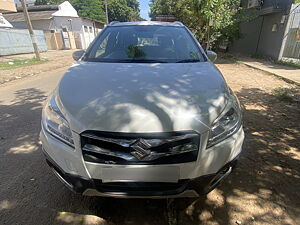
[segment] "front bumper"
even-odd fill
[[[53,161],[45,151],[43,151],[48,164],[52,169],[55,175],[72,191],[76,193],[88,196],[116,197],[119,198],[162,198],[195,197],[206,194],[210,192],[228,176],[236,165],[238,157],[223,166],[217,173],[203,176],[192,179],[180,180],[176,183],[146,182],[117,182],[103,183],[102,180],[96,179],[86,179],[80,176],[66,173]]]
[[[176,164],[158,165],[111,165],[87,162],[83,158],[81,148],[79,147],[72,148],[62,143],[47,133],[43,129],[40,136],[43,146],[43,151],[50,166],[59,179],[69,188],[77,193],[90,196],[106,196],[122,198],[151,198],[194,197],[210,192],[213,189],[231,172],[241,151],[244,137],[244,133],[242,127],[238,132],[222,142],[207,150],[205,144],[205,135],[203,135],[200,146],[198,159],[194,162]],[[165,172],[172,168],[177,170],[175,176],[170,176]],[[75,146],[80,146],[80,138],[73,134]]]

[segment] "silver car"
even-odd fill
[[[86,51],[74,52],[73,57],[77,62],[66,73],[53,93],[48,99],[43,110],[42,127],[40,137],[47,162],[59,179],[74,192],[90,196],[102,196],[144,198],[194,197],[210,192],[231,172],[241,151],[244,138],[240,105],[237,98],[227,85],[222,75],[212,62],[216,57],[216,53],[209,51],[205,52],[189,30],[180,22],[169,23],[161,22],[116,22],[108,25],[98,36]]]

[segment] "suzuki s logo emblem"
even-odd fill
[[[140,160],[151,154],[151,151],[149,150],[151,147],[151,146],[146,140],[142,139],[138,139],[135,143],[131,145],[131,148],[135,149],[130,154],[136,158]]]

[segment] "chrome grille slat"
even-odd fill
[[[170,160],[170,163],[178,163],[196,161],[199,149],[200,135],[192,131],[168,133],[161,133],[161,139],[160,137],[160,133],[148,134],[134,134],[120,133],[89,131],[81,134],[81,140],[84,159],[88,161],[95,161],[103,163],[124,164],[156,164],[167,163],[167,160]]]

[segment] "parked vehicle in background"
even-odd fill
[[[42,130],[40,136],[47,162],[61,181],[74,191],[86,195],[95,196],[164,198],[175,197],[193,197],[210,192],[231,172],[241,151],[244,138],[240,106],[237,98],[226,84],[222,75],[209,59],[216,60],[216,54],[208,50],[207,55],[192,34],[182,23],[150,22],[134,22],[122,23],[116,22],[107,26],[86,51],[75,52],[74,57],[79,62],[72,66],[64,76],[44,107],[42,121]]]

